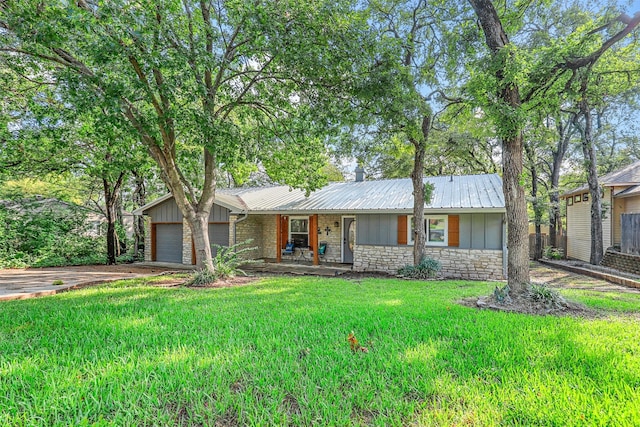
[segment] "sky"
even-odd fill
[[[628,15],[633,16],[635,12],[640,12],[640,0],[633,0],[633,1],[629,7],[628,2],[629,1],[620,1],[618,2],[623,8],[627,13]]]

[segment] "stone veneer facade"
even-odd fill
[[[249,215],[246,219],[232,214],[230,217],[230,246],[234,241],[241,242],[250,238],[254,241],[250,244],[259,248],[247,257],[257,259],[261,258],[268,259],[276,259],[277,255],[277,250],[276,246],[277,238],[277,219],[276,215]],[[327,252],[321,262],[341,262],[341,244],[342,240],[341,219],[341,215],[318,215],[318,227],[321,231],[318,235],[318,242],[326,241],[328,245]],[[328,234],[326,230],[327,226],[331,230]],[[336,221],[340,226],[335,227]]]
[[[183,219],[182,229],[183,233],[182,238],[182,264],[192,264],[192,241],[191,230],[188,223],[186,219]]]
[[[444,277],[483,280],[500,280],[504,279],[503,270],[503,252],[499,250],[487,250],[473,249],[439,248],[429,247],[426,255],[441,262],[442,268],[440,274]],[[356,245],[354,251],[354,271],[381,271],[393,273],[400,267],[413,263],[413,246],[386,246]]]
[[[149,262],[153,261],[152,258],[152,253],[151,230],[151,218],[147,216],[143,216],[144,224],[144,243],[145,247],[144,252],[144,261]]]

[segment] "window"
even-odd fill
[[[580,196],[579,194],[574,196],[574,203],[580,203],[581,201],[581,194]]]
[[[307,217],[301,218],[291,217],[289,227],[289,240],[294,242],[295,247],[304,248],[309,247],[309,220]]]
[[[568,197],[567,200],[567,206],[572,206],[573,204],[573,197]]]
[[[448,215],[429,216],[425,215],[425,221],[426,245],[429,246],[447,246],[448,242]],[[408,230],[408,241],[410,245],[414,242],[414,231],[413,216],[408,216],[409,225]]]
[[[589,199],[589,193],[583,193],[582,197],[582,201],[585,202],[587,202]]]

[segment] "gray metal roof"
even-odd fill
[[[354,182],[339,182],[331,183],[305,197],[304,192],[300,190],[292,190],[286,186],[278,186],[243,189],[219,190],[219,194],[235,196],[245,205],[247,211],[256,213],[339,212],[381,212],[400,211],[411,212],[413,208],[413,187],[410,179],[391,179],[385,180]],[[460,211],[482,209],[497,211],[504,211],[505,206],[501,179],[497,174],[485,175],[426,177],[424,182],[431,182],[434,187],[431,203],[425,206],[426,211],[437,210]]]

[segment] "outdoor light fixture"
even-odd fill
[[[337,228],[339,228],[339,224],[340,225],[338,221],[336,221],[335,223],[334,221],[334,226]]]

